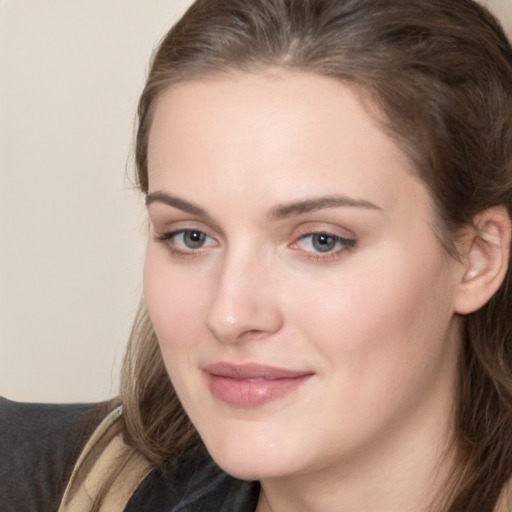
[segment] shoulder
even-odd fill
[[[156,466],[130,442],[125,442],[122,426],[125,420],[122,407],[117,407],[106,416],[90,437],[78,460],[64,495],[59,512],[80,512],[93,509],[99,499],[101,510],[132,512],[178,511],[183,512],[248,512],[255,510],[259,493],[259,483],[239,480],[230,476],[215,464],[201,442],[191,446],[182,453],[170,458],[166,463]]]
[[[180,455],[173,457],[157,468],[135,447],[125,442],[119,424],[124,422],[122,408],[115,408],[101,423],[89,439],[80,457],[63,500],[61,512],[73,512],[91,510],[96,499],[101,499],[101,510],[132,512],[180,511],[185,512],[248,512],[255,509],[259,492],[259,483],[238,480],[228,475],[217,466],[201,443],[191,446]]]
[[[84,444],[107,410],[105,404],[39,404],[14,402],[0,397],[0,494],[2,498],[2,510],[21,512],[29,511],[48,512],[56,510],[68,478]]]

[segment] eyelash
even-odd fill
[[[333,250],[322,252],[309,251],[302,249],[305,254],[305,257],[320,262],[328,262],[336,260],[342,256],[346,252],[352,249],[356,246],[356,240],[347,238],[327,231],[311,231],[303,234],[297,238],[290,247],[295,250],[302,250],[296,247],[298,243],[309,238],[318,237],[325,237],[332,240],[337,248]]]
[[[171,252],[172,253],[185,258],[198,258],[206,249],[203,247],[194,248],[182,249],[176,247],[175,242],[176,238],[180,235],[195,233],[203,235],[207,238],[213,240],[212,238],[203,231],[198,229],[181,229],[154,236],[159,243],[164,243]]]
[[[303,252],[305,258],[311,259],[318,262],[328,262],[338,259],[344,253],[354,248],[356,244],[356,240],[343,237],[339,235],[325,231],[310,231],[302,234],[289,246],[291,249]],[[196,248],[181,249],[177,247],[175,241],[178,236],[195,233],[202,235],[207,239],[214,240],[204,232],[198,229],[181,229],[154,236],[158,242],[165,244],[172,253],[185,258],[195,258],[200,257],[207,247],[213,244]],[[297,246],[300,242],[312,237],[324,237],[330,239],[337,249],[322,252],[310,251],[298,248]]]

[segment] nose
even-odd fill
[[[263,339],[277,332],[281,329],[283,322],[275,280],[269,264],[265,264],[254,256],[248,256],[232,254],[224,259],[209,305],[206,317],[206,325],[210,332],[220,341],[224,343],[236,343],[243,340],[256,339]]]

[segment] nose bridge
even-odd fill
[[[281,318],[278,305],[276,300],[273,277],[270,264],[263,255],[247,246],[242,245],[226,251],[207,313],[206,324],[209,330],[221,341],[231,343],[250,336],[262,336],[273,333],[279,329],[281,324]]]

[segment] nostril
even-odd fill
[[[242,340],[246,340],[250,339],[255,340],[261,339],[267,337],[269,334],[269,332],[263,330],[251,329],[252,330],[247,330],[242,333],[239,338]]]

